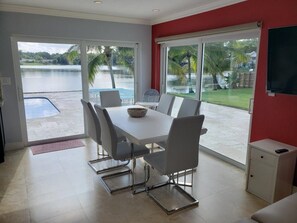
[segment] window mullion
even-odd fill
[[[202,73],[203,65],[203,44],[200,38],[199,37],[198,44],[197,61],[197,65],[196,82],[196,99],[200,100],[201,99],[201,95],[202,77],[203,71]]]

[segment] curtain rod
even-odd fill
[[[161,37],[155,39],[155,42],[159,44],[169,41],[179,40],[205,36],[220,34],[221,34],[229,32],[243,31],[246,30],[259,28],[262,26],[262,22],[260,21],[256,21],[258,22],[249,23],[238,25],[225,27],[221,28],[213,29],[202,31],[195,32],[182,34],[169,36]]]

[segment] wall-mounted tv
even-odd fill
[[[268,62],[267,85],[267,91],[273,93],[292,94],[297,95],[297,26],[291,26],[293,27],[274,28],[268,30]]]

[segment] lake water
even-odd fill
[[[23,87],[23,93],[49,92],[82,91],[82,86],[81,65],[21,65],[21,71]],[[116,88],[120,90],[121,96],[123,98],[133,98],[134,92],[134,78],[130,75],[121,74],[124,68],[114,67],[116,73],[114,75],[115,80],[116,84]],[[108,89],[112,88],[110,76],[108,70],[106,66],[102,66],[101,69],[104,72],[98,72],[93,85],[89,85],[90,93],[96,91],[98,92],[99,89]],[[176,75],[167,75],[168,80],[167,87],[167,91],[177,93],[187,93],[189,86],[186,85],[180,86],[173,85],[169,82],[176,80]],[[195,82],[195,75],[192,76],[193,82]],[[195,89],[195,86],[192,87]]]
[[[82,90],[81,69],[81,65],[44,65],[40,66],[30,65],[21,65],[21,73],[22,77],[23,89],[24,93],[46,92],[67,91],[78,91]],[[134,85],[134,78],[131,78],[131,75],[115,74],[114,77],[115,77],[116,87],[131,90],[133,93]],[[111,84],[110,75],[104,72],[105,73],[97,73],[93,86],[89,86],[90,89],[94,89],[111,88]]]

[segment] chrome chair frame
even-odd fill
[[[167,215],[169,215],[182,210],[186,209],[190,207],[198,206],[199,202],[199,201],[190,194],[183,189],[182,186],[185,187],[185,186],[192,187],[193,185],[193,169],[192,172],[191,183],[186,183],[186,181],[183,182],[185,183],[179,183],[179,178],[178,173],[168,175],[168,181],[164,183],[162,183],[148,187],[146,187],[145,191],[146,191],[149,197],[153,199],[155,203],[165,211]],[[186,197],[187,197],[190,202],[190,203],[181,207],[176,208],[172,209],[169,209],[162,205],[160,200],[157,197],[150,193],[150,191],[163,187],[168,186],[168,185],[172,185],[181,193]],[[185,170],[184,177],[186,177],[187,173]],[[177,181],[174,180],[174,178],[177,178]],[[146,183],[149,180],[147,179]]]

